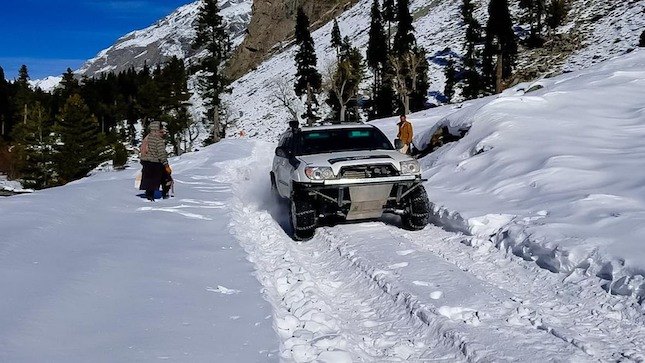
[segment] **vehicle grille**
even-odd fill
[[[340,177],[343,178],[353,179],[374,178],[397,176],[400,174],[398,172],[392,165],[385,164],[381,165],[352,166],[342,167],[340,170]]]

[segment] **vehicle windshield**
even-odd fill
[[[344,128],[340,129],[334,129],[303,131],[296,135],[296,155],[304,155],[348,151],[379,150],[393,150],[393,146],[384,134],[376,128]]]

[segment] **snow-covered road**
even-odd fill
[[[571,274],[552,273],[514,255],[507,255],[489,243],[433,225],[418,233],[402,230],[396,218],[319,228],[313,240],[298,244],[289,237],[288,209],[269,192],[268,173],[275,145],[254,140],[230,140],[172,160],[177,187],[177,197],[153,203],[135,197],[131,187],[134,171],[100,173],[68,186],[0,200],[0,361],[153,361],[161,359],[180,361],[308,361],[335,362],[368,361],[637,361],[645,359],[645,319],[632,297],[606,294],[596,277],[588,276],[580,268]]]

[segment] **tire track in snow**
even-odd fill
[[[459,321],[462,329],[438,331],[438,335],[465,349],[469,359],[499,359],[506,349],[515,345],[518,354],[509,356],[523,360],[531,357],[521,358],[522,344],[514,343],[513,335],[524,335],[527,352],[541,346],[545,348],[540,356],[547,359],[618,361],[624,360],[645,361],[645,318],[638,303],[632,298],[608,294],[599,288],[597,282],[579,271],[583,284],[568,282],[573,277],[549,272],[513,256],[505,256],[491,246],[470,247],[469,237],[443,231],[431,225],[421,232],[408,232],[392,226],[372,222],[362,224],[364,232],[357,232],[355,227],[341,226],[323,230],[329,242],[336,245],[340,252],[377,280],[384,290],[395,296],[405,293],[408,309],[431,326],[438,315],[442,315],[453,321]],[[474,289],[479,285],[495,299],[485,304],[486,298],[480,297],[470,305],[467,298],[458,299],[464,306],[441,306],[445,291],[436,291],[439,282],[460,275],[469,276],[475,282],[461,281],[463,285]],[[482,355],[486,350],[472,349],[487,334],[479,332],[480,327],[487,325],[501,337],[504,331],[511,333],[502,350],[490,352],[491,356]],[[436,280],[420,277],[419,263],[434,266],[433,269],[442,269],[445,275]],[[395,260],[402,265],[408,256],[413,257],[406,262],[416,270],[407,272],[405,268],[391,269]],[[388,242],[375,246],[374,236],[383,236],[389,233],[391,237]],[[477,324],[468,323],[469,311],[479,315]],[[551,341],[556,350],[545,347],[540,340]],[[426,296],[418,286],[428,287]]]
[[[302,362],[315,360],[324,362],[434,360],[455,362],[464,359],[458,351],[438,344],[429,333],[426,325],[422,324],[398,304],[393,304],[390,297],[385,293],[320,238],[301,244],[293,241],[264,206],[270,206],[272,199],[266,199],[269,188],[265,180],[251,180],[251,170],[256,170],[266,157],[265,148],[258,148],[250,158],[230,163],[224,169],[229,171],[224,178],[236,188],[231,214],[231,231],[249,255],[249,259],[257,267],[256,276],[266,289],[265,295],[274,307],[274,326],[282,341],[281,354],[282,359]],[[250,194],[250,198],[239,197]]]
[[[519,324],[531,324],[537,329],[543,330],[577,347],[592,356],[603,361],[629,359],[636,361],[645,361],[645,316],[640,305],[632,297],[612,295],[601,289],[600,284],[595,277],[585,275],[585,270],[579,269],[568,275],[552,273],[514,255],[505,254],[486,241],[477,241],[470,237],[461,236],[449,237],[440,241],[427,237],[430,233],[426,230],[418,233],[404,232],[403,236],[411,242],[420,250],[433,253],[462,270],[467,271],[481,280],[486,281],[517,296],[515,309],[509,320]]]
[[[567,342],[562,341],[544,332],[538,331],[526,324],[508,324],[505,318],[513,307],[512,295],[457,268],[431,253],[421,252],[402,236],[406,231],[378,222],[369,222],[356,225],[344,225],[331,228],[325,228],[321,231],[327,241],[358,268],[375,281],[396,303],[401,304],[414,316],[428,326],[435,339],[462,351],[469,361],[488,361],[507,360],[532,361],[538,356],[546,360],[569,360],[574,359],[586,361],[592,358]],[[458,235],[429,226],[431,232],[425,236],[438,241]],[[408,258],[410,269],[390,269],[394,261],[399,261]]]
[[[282,339],[282,359],[295,361],[394,360],[446,359],[451,360],[548,360],[642,360],[642,314],[632,307],[619,307],[626,300],[610,295],[589,296],[586,289],[556,281],[563,277],[529,265],[483,245],[471,247],[468,238],[432,227],[420,232],[408,232],[395,227],[372,222],[321,229],[313,240],[303,244],[294,243],[280,226],[288,217],[271,208],[273,201],[268,194],[268,182],[258,170],[268,170],[272,146],[257,143],[254,155],[247,159],[228,163],[226,178],[235,190],[231,229],[256,265],[258,279],[265,285],[267,298],[274,305],[275,327]],[[479,295],[474,298],[454,296],[457,289],[451,290],[441,283],[451,278],[460,289]],[[418,263],[427,260],[433,268],[426,274]],[[391,344],[395,341],[411,341],[410,345]],[[566,280],[585,279],[579,276],[568,276]],[[387,241],[375,246],[374,239]],[[360,247],[372,246],[365,252]],[[594,304],[583,303],[590,298]]]

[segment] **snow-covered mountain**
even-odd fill
[[[290,238],[288,206],[271,195],[268,174],[275,144],[249,138],[228,140],[170,160],[176,185],[175,198],[148,203],[131,185],[140,166],[133,161],[125,171],[103,171],[64,186],[0,200],[0,361],[106,362],[119,361],[283,361],[287,362],[424,361],[636,361],[645,361],[645,247],[645,172],[643,168],[645,127],[645,51],[639,50],[583,70],[515,87],[498,96],[432,109],[410,116],[420,146],[441,126],[471,129],[465,137],[422,159],[429,197],[434,206],[434,223],[421,231],[404,231],[397,217],[319,228],[312,240],[299,244]],[[392,138],[395,131],[395,118],[374,122]]]
[[[76,73],[83,75],[91,76],[104,72],[118,72],[133,67],[140,69],[146,63],[152,65],[162,62],[167,58],[174,56],[189,60],[195,55],[195,51],[190,47],[196,36],[195,27],[196,18],[199,9],[200,1],[196,1],[179,8],[175,11],[148,28],[131,32],[122,37],[112,46],[102,51],[94,58],[86,62]],[[244,38],[246,29],[251,17],[252,0],[220,0],[219,5],[234,46],[240,44]]]
[[[634,49],[645,23],[645,17],[640,16],[645,10],[645,0],[634,0],[619,2],[572,0],[570,11],[564,26],[557,29],[552,40],[542,48],[522,51],[516,73],[525,80],[554,75],[583,68]],[[243,134],[274,140],[290,115],[276,95],[281,84],[286,95],[296,99],[291,89],[295,75],[294,49],[291,43],[276,44],[277,50],[275,55],[234,82],[232,86],[233,93],[225,98],[229,121],[228,136]],[[132,66],[141,68],[144,63],[154,64],[173,54],[191,60],[196,56],[190,45],[195,36],[194,23],[199,1],[181,7],[150,27],[130,33],[86,63],[77,73],[88,75],[109,71],[119,71]],[[464,27],[459,10],[461,0],[411,0],[411,5],[418,43],[427,49],[429,57],[430,101],[436,103],[441,99],[445,80],[443,69],[447,57],[462,55]],[[368,36],[370,0],[360,0],[338,17],[341,33],[349,37],[354,45],[365,50]],[[228,23],[236,45],[241,43],[252,15],[252,0],[220,0],[219,4]],[[313,33],[319,68],[322,72],[334,58],[330,43],[331,24],[326,24]],[[201,119],[203,114],[203,100],[196,94],[191,100],[191,112],[196,119]],[[487,0],[475,0],[476,16],[484,25],[487,17]],[[529,25],[521,24],[517,27],[518,34],[524,34]],[[519,18],[520,10],[516,6],[512,9],[515,19]],[[193,76],[189,86],[195,92],[196,81]],[[364,83],[364,93],[369,96],[368,79]]]
[[[62,81],[62,77],[58,76],[49,76],[45,78],[37,80],[29,81],[30,86],[34,88],[39,88],[44,91],[51,93],[55,88],[59,86],[60,82]]]

